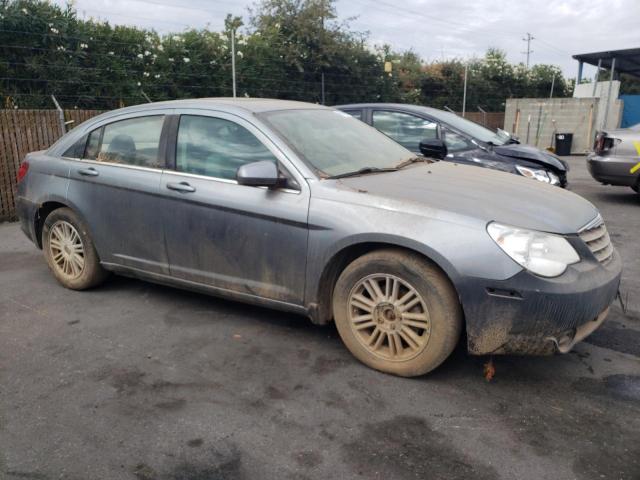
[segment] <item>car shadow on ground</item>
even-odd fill
[[[200,311],[211,311],[211,316],[197,319],[198,323],[208,322],[215,323],[218,316],[232,317],[241,324],[246,324],[263,326],[268,325],[275,328],[292,329],[306,332],[312,337],[334,337],[339,340],[339,336],[333,324],[323,325],[313,325],[309,319],[302,315],[239,302],[215,296],[149,282],[127,277],[111,275],[107,281],[94,291],[107,294],[116,292],[137,295],[144,291],[156,298],[160,298],[172,304],[188,306],[187,312]],[[169,320],[173,325],[192,324],[193,320],[186,314]]]
[[[606,203],[609,209],[611,205],[640,205],[640,195],[629,189],[626,191],[619,190],[603,191],[599,191],[591,195],[592,199],[595,199],[596,201]]]
[[[92,292],[108,295],[118,294],[136,297],[144,293],[151,298],[168,304],[181,314],[165,316],[164,322],[176,327],[210,326],[219,322],[221,317],[230,318],[240,328],[268,328],[271,335],[294,335],[300,344],[313,343],[322,348],[326,347],[329,355],[343,350],[341,357],[357,362],[344,347],[334,324],[314,325],[305,316],[247,304],[199,293],[151,283],[141,280],[113,275],[98,289]],[[527,378],[528,382],[543,382],[549,380],[551,374],[559,365],[574,361],[582,371],[585,362],[576,351],[564,356],[558,355],[545,357],[527,356],[475,356],[467,354],[466,335],[463,334],[451,356],[435,370],[421,377],[422,381],[445,383],[483,379],[485,366],[492,359],[496,374],[491,381],[503,383],[520,382],[522,378]],[[588,343],[640,356],[640,351],[633,345],[639,332],[626,330],[616,320],[621,319],[622,312],[615,306],[610,317],[614,320],[588,338]]]

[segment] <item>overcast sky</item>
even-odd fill
[[[369,32],[371,45],[388,43],[398,50],[412,49],[428,61],[444,58],[482,56],[488,47],[497,47],[506,51],[510,62],[525,61],[526,42],[522,40],[529,31],[535,38],[531,43],[531,63],[547,63],[559,65],[567,76],[576,77],[577,62],[570,57],[574,54],[616,49],[640,47],[640,34],[637,26],[640,19],[640,0],[569,0],[561,1],[489,0],[337,0],[337,10],[340,21],[352,18],[350,23],[354,30]],[[247,18],[247,8],[255,2],[242,0],[77,0],[73,2],[81,16],[98,18],[112,23],[136,25],[154,29],[160,32],[179,31],[190,27],[201,28],[207,26],[215,30],[222,29],[225,14],[232,13]],[[596,68],[585,68],[585,74],[592,76]],[[53,0],[62,6],[66,0]]]

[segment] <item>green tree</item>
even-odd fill
[[[61,8],[44,0],[0,0],[0,90],[5,106],[52,108],[51,95],[55,95],[64,107],[108,109],[152,100],[232,95],[230,32],[235,31],[237,86],[238,95],[256,96],[321,102],[323,84],[326,104],[373,101],[416,103],[461,110],[465,64],[468,68],[467,108],[501,111],[508,97],[548,96],[553,77],[555,96],[571,95],[572,86],[553,65],[536,65],[530,69],[509,63],[504,52],[490,48],[482,58],[456,59],[426,64],[414,51],[394,51],[391,45],[370,47],[367,33],[354,31],[349,24],[338,20],[334,0],[263,0],[250,10],[245,25],[244,18],[228,15],[222,32],[199,28],[161,35],[152,30],[79,19],[71,6]],[[637,89],[637,85],[623,76],[623,89]],[[384,70],[387,61],[392,65],[391,73]]]

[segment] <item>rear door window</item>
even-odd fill
[[[419,150],[419,143],[424,140],[429,140],[437,138],[437,124],[433,121],[422,118],[415,115],[400,112],[380,110],[373,111],[372,120],[373,126],[406,148],[415,152]]]
[[[162,166],[159,156],[159,148],[164,118],[161,114],[124,120],[108,124],[91,132],[87,142],[84,158],[101,162],[116,163],[153,168],[161,168]]]
[[[176,167],[177,171],[231,180],[235,180],[237,171],[240,166],[250,163],[267,160],[277,163],[277,159],[265,145],[248,130],[235,122],[219,118],[193,115],[181,115],[179,125],[176,149]]]

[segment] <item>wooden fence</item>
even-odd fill
[[[54,110],[0,110],[0,221],[13,220],[16,216],[15,208],[16,178],[19,166],[27,153],[48,148],[52,144],[64,133],[62,128],[58,111]],[[68,110],[64,112],[65,121],[74,120],[67,128],[71,128],[102,112],[93,110]]]
[[[0,110],[0,221],[13,220],[16,216],[15,208],[16,178],[19,166],[25,155],[30,152],[45,149],[55,142],[63,133],[58,112],[54,110]],[[504,116],[502,112],[495,113],[467,112],[465,117],[480,124],[486,123],[488,129],[503,128]],[[73,120],[70,128],[102,112],[94,110],[68,110],[64,112],[65,121]]]
[[[505,112],[489,112],[485,113],[479,112],[466,112],[465,117],[470,120],[485,126],[489,129],[494,130],[497,128],[504,128],[504,124]],[[461,114],[459,111],[458,113],[460,116]]]

